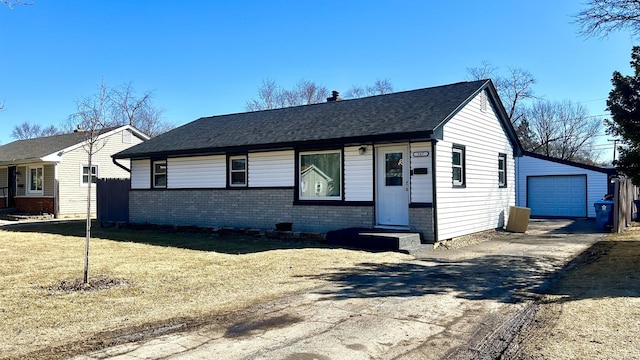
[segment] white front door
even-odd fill
[[[394,145],[377,147],[376,176],[376,212],[378,225],[389,226],[409,226],[409,170],[408,145]]]

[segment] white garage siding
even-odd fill
[[[586,176],[586,208],[588,217],[595,217],[595,210],[593,206],[594,202],[601,199],[608,193],[608,177],[607,170],[565,161],[553,159],[539,155],[525,155],[517,159],[517,191],[516,200],[517,206],[527,207],[527,178],[535,176],[581,175]],[[529,199],[530,203],[533,200],[535,204],[535,200]]]
[[[587,217],[587,179],[586,175],[561,175],[559,176],[531,176],[527,178],[527,205],[531,210],[531,216],[548,217]]]
[[[437,240],[443,240],[476,232],[503,227],[508,216],[509,206],[515,205],[515,166],[512,145],[492,106],[487,106],[486,111],[481,111],[481,96],[477,96],[444,125],[442,139],[437,142],[435,151],[436,169]],[[454,188],[452,182],[452,144],[465,145],[466,169],[466,188]],[[498,184],[498,158],[500,153],[507,154],[507,186],[502,188]]]

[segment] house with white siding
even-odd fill
[[[130,125],[113,128],[106,129],[98,136],[96,145],[101,148],[92,156],[91,168],[88,164],[88,154],[84,146],[87,141],[86,133],[79,131],[73,133],[16,141],[0,146],[0,208],[15,208],[16,212],[32,214],[51,214],[58,218],[86,214],[88,182],[95,183],[97,178],[129,178],[129,160],[114,162],[111,155],[147,140],[147,136]],[[92,212],[95,212],[95,200],[92,205]],[[95,185],[91,190],[95,199]]]
[[[295,232],[324,232],[351,227],[379,228],[418,232],[427,243],[490,229],[501,228],[508,217],[509,207],[515,205],[515,159],[522,154],[519,142],[491,80],[480,80],[348,100],[331,97],[326,103],[201,118],[114,155],[114,160],[131,160],[131,187],[129,195],[129,219],[135,223],[213,227],[233,227],[273,229],[276,223],[291,222]]]
[[[596,218],[594,203],[608,194],[612,194],[610,177],[616,174],[616,170],[611,168],[603,168],[555,158],[530,152],[524,152],[522,157],[518,158],[516,162],[517,181],[516,185],[517,191],[516,201],[518,206],[531,208],[531,216],[549,218],[557,217],[564,218]]]

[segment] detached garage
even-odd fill
[[[525,151],[524,156],[516,159],[517,186],[516,205],[531,208],[531,217],[564,217],[568,218],[595,217],[594,203],[608,193],[609,176],[615,174],[615,170],[597,167],[564,160],[557,159]]]

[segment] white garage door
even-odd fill
[[[527,205],[531,210],[531,216],[568,217],[587,217],[587,179],[586,175],[566,175],[564,176],[532,176],[527,178]]]

